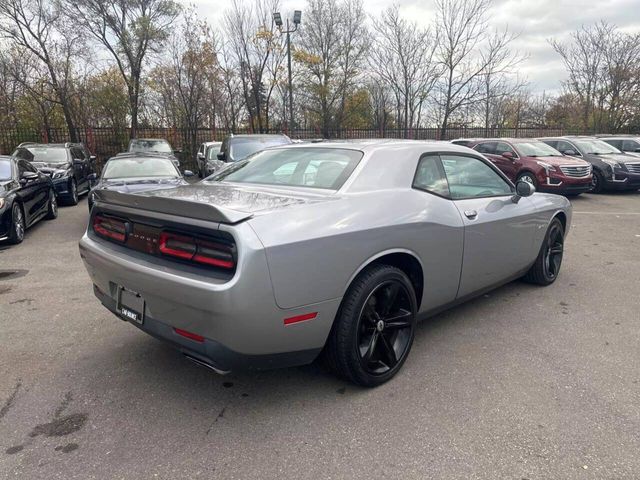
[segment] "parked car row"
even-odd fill
[[[511,139],[507,138],[485,139],[458,139],[451,142],[476,150],[483,154],[489,159],[514,182],[521,180],[531,183],[538,191],[568,195],[577,195],[587,192],[598,193],[607,190],[640,190],[640,138],[608,136],[600,137],[574,136],[564,136],[535,139]],[[620,150],[616,146],[626,149],[626,153]]]

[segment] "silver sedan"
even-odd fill
[[[479,153],[453,144],[411,141],[364,141],[339,143],[303,144],[267,149],[197,184],[131,194],[97,191],[88,230],[80,242],[80,251],[100,302],[119,317],[178,348],[188,359],[222,373],[238,368],[260,369],[305,364],[321,355],[336,373],[363,386],[377,386],[397,374],[411,350],[417,321],[519,277],[542,286],[554,283],[560,271],[565,236],[571,223],[571,206],[564,197],[533,192],[532,185],[522,182],[515,186]]]

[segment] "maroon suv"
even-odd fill
[[[567,195],[577,195],[591,190],[592,168],[590,163],[576,158],[564,156],[558,151],[543,142],[533,139],[486,139],[477,141],[467,146],[483,154],[515,183],[523,180],[533,184],[537,191]]]

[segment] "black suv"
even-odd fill
[[[77,143],[51,144],[21,143],[12,155],[28,161],[41,172],[49,176],[52,180],[57,197],[67,205],[74,205],[78,203],[79,196],[90,192],[92,175],[95,171],[95,158],[83,144]]]
[[[225,162],[237,162],[257,152],[270,147],[289,144],[293,143],[289,137],[283,134],[252,134],[234,135],[232,134],[224,139],[220,148],[220,152],[217,155],[218,159]]]
[[[581,136],[564,136],[566,137],[543,138],[539,139],[562,153],[562,154],[583,159],[591,163],[593,167],[592,186],[592,191],[598,193],[604,190],[636,190],[640,188],[640,159],[631,155],[626,154],[602,140],[595,137]]]

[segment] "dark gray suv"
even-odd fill
[[[581,158],[593,164],[592,191],[596,193],[606,190],[638,190],[640,186],[640,158],[626,154],[599,138],[584,136],[567,136],[559,137],[541,138],[541,140],[565,155]]]

